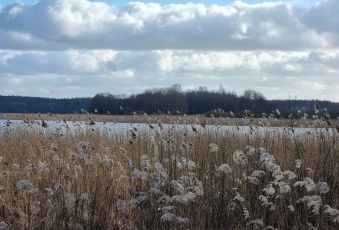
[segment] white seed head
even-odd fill
[[[299,159],[297,159],[296,161],[295,159],[295,164],[296,168],[300,168],[302,163],[303,162]]]
[[[37,191],[37,190],[31,182],[27,180],[19,180],[16,185],[18,186],[16,187],[20,190],[26,191],[30,193],[33,193]]]
[[[5,230],[9,229],[7,224],[4,222],[0,222],[0,230]]]
[[[247,164],[248,161],[246,156],[245,155],[243,151],[239,150],[238,150],[234,152],[233,155],[233,159],[234,163],[243,165]]]
[[[325,182],[319,182],[318,185],[319,192],[322,194],[325,194],[329,192],[330,190],[330,189],[327,183]]]
[[[227,164],[223,164],[219,166],[217,170],[222,173],[231,173],[232,172],[232,168]]]

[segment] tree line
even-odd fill
[[[61,99],[49,98],[35,97],[13,96],[0,96],[0,113],[54,113],[63,114],[76,113],[80,113],[82,109],[89,109],[91,105],[92,98],[67,98]]]
[[[302,100],[295,99],[287,100],[267,100],[265,96],[259,92],[249,89],[245,91],[242,95],[238,95],[234,92],[225,90],[221,84],[218,90],[209,90],[203,86],[193,90],[183,91],[179,83],[170,87],[145,90],[143,93],[128,96],[124,95],[114,95],[110,93],[98,93],[94,97],[82,98],[67,98],[61,99],[34,97],[12,96],[0,96],[0,113],[53,113],[58,114],[81,113],[87,112],[101,114],[127,115],[135,113],[140,114],[168,114],[201,114],[227,117],[244,117],[245,111],[255,117],[269,116],[273,114],[277,117],[284,118],[289,118],[292,116],[296,118],[304,117],[306,113],[310,116],[315,113],[316,106],[319,107],[319,112],[328,114],[330,117],[335,118],[339,117],[339,103],[328,101]]]
[[[339,103],[328,101],[302,100],[295,99],[287,100],[267,100],[265,96],[259,92],[249,89],[239,96],[234,92],[226,91],[221,84],[218,91],[210,91],[205,87],[202,86],[194,90],[183,91],[178,83],[170,87],[151,89],[147,90],[142,93],[126,97],[116,96],[109,93],[98,93],[92,98],[89,110],[91,113],[125,115],[134,113],[141,114],[145,113],[150,114],[166,113],[173,114],[202,114],[218,116],[230,116],[240,117],[244,116],[245,111],[255,117],[269,116],[274,113],[275,117],[286,118],[291,118],[291,116],[299,118],[306,115],[315,113],[315,106],[319,106],[319,112],[325,113],[329,115],[333,118],[339,117]]]

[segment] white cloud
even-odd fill
[[[269,98],[288,98],[289,94],[312,98],[321,94],[322,99],[326,99],[326,93],[338,86],[337,79],[339,72],[338,60],[339,50],[334,50],[329,53],[325,51],[312,52],[308,51],[289,52],[281,51],[249,51],[245,52],[221,51],[184,51],[166,50],[144,51],[127,51],[95,50],[85,51],[71,50],[66,52],[50,51],[29,51],[23,52],[7,50],[0,52],[0,80],[5,83],[0,84],[1,92],[21,92],[26,94],[31,90],[31,94],[37,93],[33,88],[46,89],[41,91],[41,95],[57,97],[66,96],[92,96],[100,92],[110,92],[116,94],[141,92],[145,88],[168,86],[177,83],[181,83],[184,89],[191,87],[197,88],[201,85],[205,85],[210,89],[217,89],[221,83],[226,89],[240,93],[246,89],[250,88],[258,90]],[[328,94],[328,99],[339,100],[337,93]],[[65,90],[62,94],[61,89]],[[314,90],[310,90],[313,86]]]
[[[163,6],[156,3],[150,3],[132,2],[119,9],[100,2],[92,2],[85,0],[49,0],[30,5],[19,3],[4,7],[0,15],[0,29],[2,37],[1,48],[6,49],[14,49],[18,46],[27,49],[56,49],[105,49],[130,50],[181,49],[185,50],[196,49],[221,50],[258,50],[262,49],[277,50],[306,49],[313,48],[320,49],[333,47],[338,45],[337,37],[339,20],[335,13],[339,10],[335,0],[324,1],[310,9],[301,8],[294,5],[289,5],[281,2],[256,4],[252,5],[238,1],[226,6],[220,6],[214,5],[207,7],[202,4],[175,4]],[[36,43],[43,43],[40,47]]]
[[[256,4],[247,4],[240,1],[236,1],[226,6],[212,5],[208,8],[202,4],[174,4],[162,6],[156,3],[148,3],[132,2],[120,8],[115,8],[104,3],[84,0],[41,0],[35,4],[27,5],[20,3],[4,6],[0,11],[0,91],[5,94],[57,97],[93,96],[97,93],[108,92],[115,94],[130,93],[137,93],[149,88],[160,87],[180,83],[184,89],[205,85],[210,89],[217,89],[221,83],[228,90],[240,93],[249,88],[260,91],[268,98],[286,98],[296,95],[300,98],[313,98],[339,100],[337,79],[339,72],[339,9],[336,0],[324,0],[309,8],[302,8],[291,1]]]

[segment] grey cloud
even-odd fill
[[[339,101],[337,77],[339,73],[338,7],[335,0],[325,0],[308,9],[282,3],[266,3],[251,5],[236,1],[230,5],[205,7],[201,4],[190,4],[161,6],[155,3],[149,4],[133,2],[118,9],[103,3],[84,0],[41,0],[33,5],[16,4],[4,6],[0,11],[0,93],[7,94],[54,97],[67,97],[92,96],[100,92],[109,92],[114,94],[137,93],[149,88],[164,87],[177,83],[181,84],[183,89],[194,88],[204,85],[216,91],[221,83],[226,89],[240,93],[249,88],[260,91],[269,98],[285,98],[291,97],[327,99]]]
[[[205,85],[210,89],[218,89],[219,84],[223,84],[227,90],[240,92],[248,88],[258,90],[270,98],[288,97],[288,93],[308,95],[312,98],[319,96],[326,98],[325,92],[333,92],[326,95],[333,100],[339,100],[334,88],[339,86],[336,81],[339,71],[339,51],[289,52],[275,51],[227,52],[201,51],[173,51],[169,50],[153,51],[124,51],[96,50],[86,51],[72,50],[65,52],[25,51],[0,51],[0,91],[4,94],[8,92],[16,92],[15,94],[27,95],[29,93],[56,97],[65,96],[69,97],[84,96],[92,96],[100,92],[107,92],[119,94],[126,93],[138,93],[144,89],[171,85],[177,83],[182,84],[183,88],[197,88],[201,85]],[[64,90],[62,94],[58,95],[62,88]]]
[[[325,32],[331,34],[339,34],[338,25],[339,27],[339,6],[337,1],[335,0],[323,0],[306,12],[304,18],[305,24],[307,24],[310,28],[314,28],[317,32],[321,33]]]
[[[188,50],[192,49],[211,50],[277,50],[308,49],[312,48],[321,49],[337,46],[338,42],[336,37],[339,17],[335,17],[338,7],[334,0],[327,0],[308,10],[297,6],[280,3],[265,3],[258,5],[250,5],[237,1],[227,6],[216,6],[206,7],[201,4],[170,5],[164,6],[153,3],[148,4],[137,2],[130,3],[119,9],[115,8],[103,3],[84,0],[44,0],[32,5],[16,4],[5,6],[0,13],[0,48],[7,49],[36,49],[40,50],[89,49],[142,50],[173,49]],[[319,23],[316,19],[318,14],[322,16]],[[324,31],[329,35],[323,36]]]
[[[21,75],[26,75],[46,73],[53,73],[57,74],[62,69],[67,71],[69,69],[69,65],[65,59],[64,59],[62,54],[55,53],[53,56],[53,62],[51,65],[51,56],[46,55],[45,53],[40,52],[38,53],[23,53],[19,55],[14,58],[8,60],[6,64],[3,68],[3,71],[6,71],[12,74]]]
[[[305,24],[311,29],[312,29],[327,40],[329,43],[336,47],[339,47],[339,6],[337,0],[321,0],[317,5],[313,6],[310,10],[306,12],[303,19]]]
[[[159,59],[161,56],[157,51],[145,52],[137,52],[126,51],[122,52],[118,52],[114,59],[113,59],[106,64],[106,66],[109,70],[113,71],[117,71],[123,69],[133,69],[142,72],[151,72],[157,69],[157,63]]]
[[[331,69],[339,71],[339,53],[335,51],[330,51],[325,53],[321,52],[312,52],[309,54],[309,58],[311,61],[310,65],[311,64],[312,66],[314,63],[318,63],[318,65],[321,65],[325,67],[323,68],[331,68]]]

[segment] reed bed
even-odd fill
[[[217,127],[209,129],[192,125],[178,129],[175,124],[165,129],[160,122],[145,129],[140,129],[132,124],[129,130],[117,133],[112,132],[108,129],[97,129],[95,124],[89,122],[88,129],[69,132],[61,129],[51,131],[42,123],[41,129],[20,128],[9,123],[1,129],[0,142],[0,229],[180,229],[339,229],[339,136],[335,128],[315,129],[300,135],[292,129],[271,129],[260,133],[258,126],[253,125],[249,132],[240,132],[236,126],[230,130],[222,130]]]
[[[160,121],[166,124],[200,124],[203,122],[210,125],[247,126],[252,125],[256,126],[273,127],[326,127],[326,124],[319,119],[315,119],[311,116],[299,115],[298,119],[289,119],[281,118],[279,114],[275,113],[267,114],[263,114],[261,118],[256,118],[246,119],[246,117],[240,118],[234,117],[234,115],[225,116],[216,114],[207,115],[203,114],[193,115],[163,114],[155,114],[151,115],[145,114],[121,115],[103,114],[92,114],[88,113],[80,114],[62,114],[40,113],[36,114],[30,113],[0,113],[0,119],[7,120],[21,120],[27,123],[37,121],[35,120],[56,121],[61,121],[65,122],[68,121],[77,122],[81,121],[86,122],[90,121],[97,122],[131,123],[156,123]],[[331,121],[333,125],[339,125],[339,119],[333,119]]]

